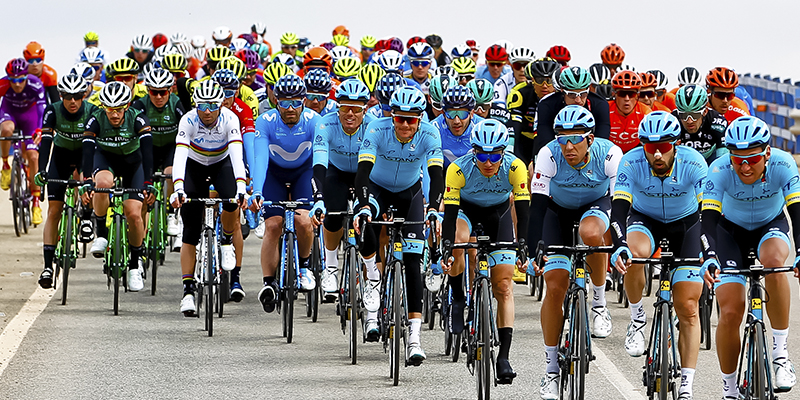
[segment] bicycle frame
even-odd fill
[[[74,268],[78,255],[78,230],[77,228],[79,220],[77,213],[78,194],[77,193],[78,182],[74,180],[65,180],[51,179],[47,183],[59,184],[63,184],[67,186],[60,222],[55,253],[56,267],[55,274],[53,278],[53,289],[56,289],[56,285],[60,269],[64,268],[62,300],[62,305],[66,304],[69,269]]]
[[[13,208],[15,232],[18,237],[23,233],[28,233],[28,229],[31,223],[31,214],[30,207],[33,201],[33,197],[30,190],[30,183],[28,177],[27,166],[23,156],[21,142],[32,137],[24,136],[18,130],[8,137],[0,137],[0,140],[11,141],[12,155],[11,184],[9,198],[12,203]],[[16,186],[20,186],[18,191]]]

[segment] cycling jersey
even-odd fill
[[[15,128],[20,130],[24,136],[32,136],[36,130],[41,128],[42,118],[46,104],[44,87],[41,81],[33,75],[29,74],[24,89],[19,93],[14,92],[7,77],[0,79],[0,97],[2,97],[2,103],[0,103],[0,123],[9,120],[15,122]],[[32,140],[27,140],[26,144],[29,149],[36,150]]]
[[[475,79],[485,79],[489,81],[494,85],[502,76],[508,74],[512,72],[512,70],[510,66],[506,64],[503,68],[500,76],[496,79],[492,77],[488,69],[488,65],[485,64],[478,67],[476,71]]]
[[[652,111],[661,111],[670,112],[673,110],[671,109],[660,102],[659,101],[655,101],[652,106],[650,106]]]
[[[609,109],[609,115],[611,131],[609,139],[623,150],[623,154],[639,145],[639,134],[638,132],[640,123],[644,116],[653,111],[643,103],[637,102],[633,110],[627,115],[622,115],[617,108],[615,101],[608,101]]]
[[[429,92],[430,83],[430,79],[432,76],[429,72],[425,78],[422,82],[417,81],[416,79],[412,77],[412,71],[410,67],[411,66],[407,66],[406,70],[403,75],[407,82],[414,82],[422,92],[427,96]],[[430,67],[433,68],[433,66]]]
[[[327,168],[329,164],[344,172],[355,173],[357,169],[359,150],[369,124],[377,119],[370,115],[365,115],[359,128],[352,134],[345,133],[342,128],[338,113],[333,113],[320,118],[316,128],[313,146],[313,164]]]
[[[255,134],[255,124],[254,119],[252,115],[248,106],[240,99],[236,98],[230,108],[231,111],[237,116],[239,123],[241,132],[243,136],[250,133]]]
[[[505,105],[508,96],[512,88],[517,85],[517,84],[513,71],[508,73],[501,76],[494,84],[494,97],[492,101],[494,103],[500,103]]]
[[[728,111],[724,114],[725,118],[729,123],[739,117],[744,116],[749,116],[750,114],[748,110],[747,104],[738,97],[734,97],[728,107]]]
[[[232,164],[238,193],[245,193],[245,171],[242,152],[242,139],[239,127],[239,119],[230,109],[222,108],[216,122],[211,127],[207,126],[202,122],[197,114],[197,110],[190,110],[180,121],[176,142],[176,147],[172,173],[175,190],[183,190],[187,159],[191,160],[204,166],[215,164],[229,157]]]
[[[38,77],[42,82],[44,86],[48,99],[48,103],[52,104],[60,100],[60,95],[57,88],[58,81],[58,77],[56,72],[53,68],[46,64],[43,64],[42,73]]]
[[[466,154],[472,149],[471,140],[471,133],[473,128],[484,119],[477,115],[473,115],[468,125],[462,135],[457,136],[452,133],[448,124],[447,125],[445,114],[441,114],[431,122],[431,125],[438,130],[441,141],[441,146],[444,164],[444,168],[448,168],[448,166],[458,158]]]
[[[112,126],[104,110],[100,109],[93,112],[86,123],[86,127],[82,143],[83,171],[88,171],[83,178],[88,179],[95,173],[102,170],[112,171],[114,175],[122,178],[124,187],[139,188],[151,181],[153,166],[153,156],[151,130],[147,117],[137,109],[127,108],[124,113],[120,126]],[[139,194],[130,198],[143,199],[143,195]]]
[[[527,167],[511,153],[504,153],[502,162],[497,173],[489,178],[485,177],[475,163],[475,156],[471,153],[462,156],[451,163],[447,170],[446,177],[446,187],[444,198],[444,205],[460,205],[461,200],[485,207],[490,207],[509,201],[509,194],[513,194],[514,201],[525,201],[530,200],[530,195],[526,186],[527,176]]]
[[[660,102],[661,104],[670,109],[670,111],[674,110],[676,109],[675,98],[675,94],[670,92],[666,92],[663,101]]]
[[[70,150],[77,150],[81,149],[83,137],[87,122],[90,116],[97,108],[84,100],[75,114],[71,114],[67,111],[62,102],[59,101],[46,107],[44,113],[42,129],[42,145],[47,141],[52,141],[55,146],[64,148]],[[40,149],[40,171],[46,167],[50,147],[41,146]]]
[[[533,84],[526,81],[515,86],[508,95],[506,103],[506,108],[511,115],[511,119],[508,124],[510,134],[514,133],[517,138],[520,134],[530,139],[535,139],[537,125],[536,120],[537,115],[536,110],[540,100],[535,92]]]
[[[334,100],[328,99],[324,108],[319,113],[320,116],[324,116],[332,113],[335,114],[339,107],[339,104]]]
[[[118,155],[128,155],[140,149],[140,138],[146,136],[151,138],[151,129],[148,119],[145,114],[138,110],[130,107],[125,110],[122,124],[118,127],[112,126],[106,115],[104,110],[100,109],[96,110],[87,120],[85,132],[91,132],[94,136],[94,140],[98,148],[106,152]]]
[[[153,105],[149,94],[140,99],[133,101],[131,107],[143,112],[148,118],[151,128],[151,134],[153,138],[153,145],[159,147],[171,145],[175,143],[175,138],[178,132],[178,126],[181,119],[185,112],[179,99],[175,94],[170,94],[167,103],[160,110]]]
[[[557,91],[546,96],[540,100],[537,106],[537,115],[536,136],[532,151],[529,157],[533,158],[546,144],[555,139],[555,133],[554,126],[555,118],[560,110],[566,106],[563,92]],[[595,122],[594,136],[597,138],[609,139],[610,133],[609,110],[609,103],[598,95],[594,93],[590,92],[584,105],[593,115]]]
[[[722,153],[728,151],[724,147],[724,135],[728,124],[724,117],[712,109],[708,109],[698,132],[693,133],[689,133],[681,123],[681,134],[680,136],[681,144],[693,148],[702,154],[708,165],[712,162]],[[676,110],[671,113],[678,119],[678,111]]]
[[[735,96],[743,101],[747,105],[747,109],[750,115],[754,115],[755,111],[752,98],[750,94],[746,91],[744,87],[738,85],[735,90]]]

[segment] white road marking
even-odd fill
[[[645,400],[645,395],[641,391],[641,387],[632,385],[626,378],[604,353],[598,346],[592,346],[592,352],[595,357],[594,363],[596,368],[594,369],[600,371],[606,378],[622,395],[625,400]]]
[[[52,290],[45,290],[38,286],[36,290],[29,298],[20,310],[18,314],[10,321],[0,335],[0,375],[1,377],[5,369],[11,362],[27,332],[37,318],[46,307],[56,291]]]

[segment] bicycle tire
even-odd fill
[[[429,330],[433,330],[435,326],[436,316],[433,305],[434,305],[435,299],[436,294],[428,290],[425,286],[423,289],[424,295],[423,310],[423,314],[425,321],[422,321],[427,324]]]
[[[671,321],[668,303],[663,303],[660,307],[660,333],[658,345],[659,353],[657,360],[658,369],[656,381],[656,390],[659,400],[668,400],[672,377],[670,363],[670,346],[669,344],[672,339],[670,336],[671,330]]]
[[[391,311],[393,318],[393,324],[391,327],[391,351],[393,355],[390,359],[391,363],[390,367],[393,380],[393,386],[397,386],[399,382],[400,359],[401,355],[405,361],[405,354],[401,354],[402,322],[402,283],[400,275],[401,269],[400,263],[396,261],[393,266],[392,299]]]
[[[306,299],[306,311],[307,317],[311,318],[313,322],[317,322],[318,318],[319,302],[320,304],[321,286],[320,274],[321,268],[321,252],[319,239],[315,236],[312,243],[311,262],[311,269],[316,284],[314,289],[307,294]]]
[[[150,272],[151,288],[151,295],[155,295],[157,285],[158,251],[162,231],[161,220],[161,210],[164,207],[160,200],[155,200],[152,217],[150,217],[156,221],[151,226],[151,236],[147,255]]]
[[[115,214],[112,220],[114,227],[113,251],[111,259],[112,261],[112,267],[109,269],[112,271],[114,282],[114,302],[113,300],[114,315],[118,315],[119,307],[119,294],[121,282],[120,282],[123,269],[122,265],[121,254],[122,251],[120,242],[121,240],[121,227],[122,223],[120,214]]]
[[[285,266],[286,276],[284,292],[284,308],[283,312],[284,330],[284,335],[287,339],[287,343],[292,343],[293,337],[293,317],[294,299],[296,288],[295,278],[294,241],[294,237],[292,233],[287,233],[285,237],[286,243],[286,264]]]
[[[536,277],[537,292],[536,296],[536,300],[538,301],[542,301],[544,290],[544,279],[543,275],[539,275],[541,276]]]
[[[360,268],[357,255],[356,248],[352,246],[347,250],[346,267],[348,278],[347,288],[349,305],[347,312],[348,323],[350,334],[350,350],[351,362],[353,365],[357,364],[357,351],[358,329],[358,317],[360,313],[358,299],[358,288],[357,269]]]
[[[751,342],[756,350],[749,353],[755,356],[755,360],[751,360],[753,370],[750,375],[752,380],[753,399],[771,399],[768,396],[766,370],[766,362],[765,358],[769,357],[765,343],[765,339],[763,333],[763,329],[759,329],[758,325],[754,325],[751,330]]]
[[[157,275],[158,261],[157,263],[158,251],[155,249],[150,249],[148,256],[148,263],[151,263],[150,266],[151,294],[152,297],[156,294],[157,282]]]
[[[220,274],[219,285],[218,294],[219,292],[219,305],[218,314],[219,318],[223,318],[223,310],[226,303],[230,301],[230,272],[218,269],[218,273]]]
[[[450,289],[449,284],[444,288],[445,292],[443,296],[443,299],[441,307],[442,311],[442,317],[441,322],[443,327],[444,335],[444,341],[445,355],[450,357],[453,344],[453,335],[450,331],[449,322],[450,304],[449,293]]]
[[[462,340],[463,336],[463,332],[461,333],[451,334],[452,338],[451,347],[452,345],[451,353],[452,351],[452,362],[454,363],[458,362],[460,356]]]
[[[652,284],[654,268],[653,264],[647,264],[644,269],[645,271],[645,296],[649,297],[651,295],[652,291]]]
[[[478,400],[489,400],[492,380],[491,334],[490,307],[489,289],[486,280],[481,280],[478,290],[477,298],[479,302],[476,324],[478,328],[476,331],[477,337],[476,361],[475,366],[475,374],[477,382]]]
[[[216,282],[216,270],[218,267],[215,256],[215,247],[213,244],[215,239],[211,229],[207,229],[205,235],[206,244],[205,248],[206,252],[206,256],[208,261],[206,270],[205,283],[207,287],[206,299],[206,321],[208,334],[209,338],[213,336],[213,322],[215,310],[215,302],[218,289],[218,282]]]
[[[72,244],[74,225],[74,212],[71,207],[67,207],[66,212],[66,223],[64,233],[64,245],[62,249],[62,260],[61,265],[63,266],[62,287],[62,305],[66,305],[68,286],[68,278],[71,267],[73,254],[72,250],[73,242]],[[55,286],[55,280],[54,278],[54,288]]]
[[[20,213],[20,217],[23,233],[27,234],[29,231],[29,227],[31,223],[30,216],[30,204],[26,204],[31,198],[27,180],[27,176],[24,164],[21,160],[15,157],[14,159],[12,168],[18,175],[17,183],[18,189],[15,197],[17,198],[19,207],[18,212]]]
[[[702,293],[699,301],[700,305],[699,315],[701,328],[701,342],[706,351],[711,349],[711,309],[713,300],[709,298],[710,292],[707,286],[703,285]]]
[[[21,189],[19,186],[19,181],[18,170],[17,172],[18,165],[15,159],[12,164],[11,174],[10,189],[11,189],[10,198],[12,202],[12,214],[14,225],[15,233],[17,237],[21,237],[23,230],[22,224],[24,224],[24,222],[21,211],[22,206],[21,203]]]
[[[570,331],[569,335],[572,339],[569,345],[566,356],[567,361],[562,372],[562,376],[566,375],[566,386],[562,392],[567,391],[569,400],[584,400],[585,378],[587,367],[587,342],[588,334],[586,301],[585,297],[578,294],[570,301],[572,309],[572,319],[570,322]]]

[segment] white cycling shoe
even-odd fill
[[[142,270],[143,268],[140,260],[139,264],[139,268],[135,269],[129,269],[128,272],[127,285],[128,283],[128,290],[133,292],[137,292],[143,289],[144,285],[142,274]]]
[[[646,323],[635,321],[631,321],[628,326],[624,345],[627,353],[633,357],[638,357],[644,354],[646,345],[644,330]]]
[[[782,357],[774,360],[772,364],[774,372],[775,388],[784,392],[790,390],[796,384],[796,373],[792,362],[788,358]]]
[[[221,265],[222,269],[226,271],[230,271],[234,269],[236,265],[236,258],[234,246],[232,244],[220,246],[221,254]]]
[[[368,280],[364,288],[363,297],[363,301],[365,309],[370,312],[377,312],[380,307],[380,281],[374,281]]]
[[[181,301],[180,307],[180,311],[186,316],[192,316],[196,313],[195,298],[193,293],[189,293],[184,295]]]
[[[592,307],[592,336],[598,338],[606,338],[611,334],[612,328],[611,316],[608,308],[603,306],[601,307]]]
[[[178,215],[169,214],[167,217],[167,235],[172,236],[176,236],[181,233],[181,229]]]
[[[309,291],[313,290],[316,286],[316,281],[313,274],[310,269],[304,268],[300,268],[300,274],[299,281],[301,286],[301,290],[305,291]]]
[[[338,292],[338,279],[337,274],[338,270],[332,267],[328,267],[322,271],[322,290],[327,293],[334,293]]]
[[[97,236],[92,243],[90,251],[92,255],[96,258],[101,258],[104,254],[108,245],[108,240],[105,238]]]
[[[558,385],[559,375],[558,373],[548,373],[544,378],[543,376],[540,386],[540,398],[548,400],[555,400],[559,399],[559,389]]]
[[[407,349],[407,359],[410,364],[417,366],[421,364],[426,358],[425,353],[421,347],[420,343],[409,343]]]

